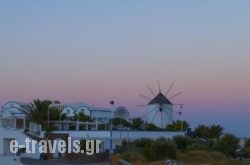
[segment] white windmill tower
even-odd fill
[[[172,83],[164,96],[161,91],[159,82],[158,80],[158,85],[159,91],[157,95],[155,94],[151,88],[147,85],[147,87],[154,97],[152,98],[146,97],[148,96],[140,95],[140,96],[145,98],[149,100],[148,104],[146,105],[147,107],[147,113],[143,117],[146,123],[151,123],[155,125],[160,128],[164,129],[166,126],[167,125],[172,123],[173,121],[173,114],[181,115],[182,113],[181,111],[177,112],[175,110],[175,106],[180,106],[180,108],[181,110],[184,104],[173,104],[170,100],[183,92],[179,92],[174,95],[171,97],[167,98],[167,95],[173,86],[173,84]]]

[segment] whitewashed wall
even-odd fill
[[[147,116],[145,116],[147,123],[152,123],[157,126],[164,129],[167,124],[171,124],[173,121],[173,109],[172,105],[167,105],[165,104],[161,105],[162,109],[162,112],[159,111],[159,107],[160,108],[158,104],[151,104],[153,105],[149,105],[147,109]]]
[[[0,155],[1,155],[5,153],[4,149],[5,147],[3,146],[8,144],[4,144],[4,139],[13,139],[17,140],[19,145],[25,145],[25,139],[30,137],[26,136],[23,132],[17,130],[9,129],[0,129]],[[36,149],[34,154],[30,153],[28,153],[22,154],[22,158],[23,157],[37,158],[36,159],[40,158],[39,147],[37,143],[36,145]],[[31,152],[31,146],[30,144],[29,149]],[[5,143],[7,142],[6,140]]]

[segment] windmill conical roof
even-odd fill
[[[172,104],[160,91],[159,94],[154,97],[148,104],[148,105],[153,104]]]

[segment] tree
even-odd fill
[[[49,110],[49,120],[52,121],[57,121],[66,119],[67,117],[65,113],[63,114],[61,114],[61,112],[58,108],[52,107],[50,107]],[[48,115],[47,113],[46,115]]]
[[[209,134],[209,127],[204,125],[198,125],[197,129],[196,127],[195,129],[195,133],[198,137],[207,139],[207,137],[208,139],[210,135]]]
[[[146,125],[145,128],[146,131],[158,131],[162,130],[162,129],[151,123],[150,123]]]
[[[140,117],[136,117],[136,118],[131,119],[131,128],[135,130],[137,130],[141,128],[144,122]]]
[[[237,149],[239,145],[239,141],[238,138],[231,134],[226,134],[221,137],[221,138],[216,141],[214,145],[214,149],[223,153],[227,156],[230,156],[235,157],[236,155],[236,149]]]
[[[214,125],[208,126],[204,125],[200,125],[196,128],[195,129],[195,133],[198,137],[206,139],[212,139],[216,138],[217,139],[222,135],[224,128],[219,125]]]
[[[217,139],[222,135],[224,128],[219,125],[211,125],[209,129],[210,131],[210,138],[216,138]]]
[[[43,127],[47,124],[48,116],[48,112],[50,109],[49,105],[52,103],[51,101],[47,100],[41,100],[37,99],[33,101],[33,102],[26,106],[22,109],[30,119],[32,121],[38,124],[41,124],[42,128]]]
[[[168,124],[165,129],[165,130],[170,131],[182,131],[186,130],[189,126],[188,122],[186,121],[176,120],[178,121],[174,121],[172,124]]]
[[[78,112],[80,113],[75,113],[74,117],[73,118],[74,121],[87,122],[92,122],[93,121],[90,116],[85,115],[83,112]]]
[[[250,147],[250,138],[246,139],[245,143],[245,147]]]
[[[112,126],[114,126],[116,128],[125,127],[129,127],[130,125],[130,123],[124,119],[120,118],[113,118],[111,119],[112,121]],[[110,124],[110,121],[109,122]]]
[[[135,139],[137,140],[133,141],[133,144],[137,147],[141,147],[142,148],[146,146],[147,145],[151,146],[151,145],[153,142],[153,140],[149,138],[141,138],[139,139]]]

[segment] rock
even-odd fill
[[[166,160],[164,164],[165,165],[184,165],[182,163],[172,160]]]

